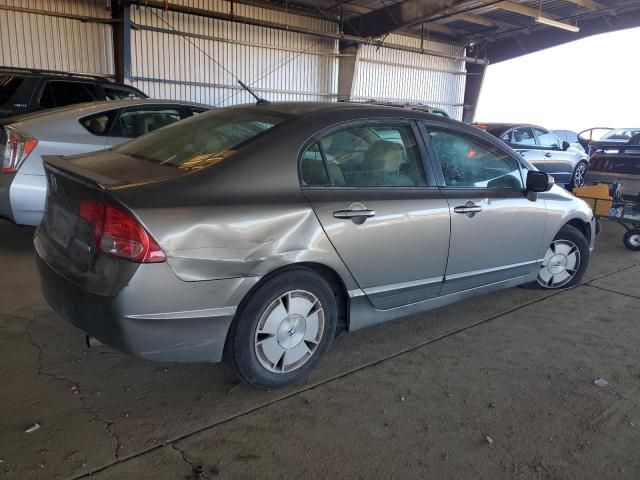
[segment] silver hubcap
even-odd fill
[[[283,373],[290,372],[299,368],[309,360],[316,350],[322,338],[324,327],[324,311],[320,302],[314,294],[301,290],[292,290],[275,299],[265,310],[260,318],[256,330],[254,344],[255,352],[258,360],[263,367],[269,371],[276,373]]]
[[[631,235],[629,238],[629,243],[634,247],[640,247],[640,234],[636,234],[638,235]]]
[[[539,273],[537,281],[541,285],[546,288],[558,288],[568,283],[574,277],[578,270],[580,265],[580,252],[578,248],[574,243],[567,240],[558,240],[553,242],[547,251]]]
[[[586,170],[586,166],[583,164],[579,164],[576,168],[574,172],[574,186],[575,186],[579,187],[584,185],[584,179]]]

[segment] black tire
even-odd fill
[[[640,229],[631,229],[626,232],[623,238],[623,242],[626,247],[630,250],[635,251],[640,251]]]
[[[267,390],[281,388],[301,381],[314,369],[328,350],[335,335],[338,308],[335,294],[327,281],[314,271],[306,268],[294,268],[283,272],[266,280],[241,306],[229,330],[225,347],[225,360],[242,381],[256,388]],[[256,330],[263,314],[279,298],[291,291],[302,291],[310,293],[316,297],[323,310],[323,331],[315,349],[302,365],[289,372],[272,372],[262,365],[257,353]]]
[[[585,182],[585,178],[588,170],[588,162],[583,160],[578,163],[574,169],[570,183],[571,191],[575,188],[584,186]]]
[[[546,284],[541,280],[541,273],[536,281],[523,285],[523,288],[536,289],[566,289],[574,287],[579,284],[588,268],[590,260],[590,255],[589,244],[583,233],[574,227],[566,224],[558,233],[551,244],[560,241],[565,241],[570,242],[577,248],[579,255],[579,265],[572,277],[567,282],[556,285]],[[541,267],[540,272],[542,272],[545,267]]]

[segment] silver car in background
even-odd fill
[[[46,194],[46,182],[42,159],[42,155],[72,155],[107,149],[159,128],[204,111],[210,108],[203,105],[165,100],[136,99],[132,100],[92,102],[27,114],[7,120],[0,128],[0,161],[2,168],[0,175],[0,216],[22,225],[35,226],[39,224],[43,213]]]
[[[541,171],[553,176],[556,182],[570,189],[584,185],[586,173],[589,167],[589,156],[584,150],[572,147],[570,143],[559,139],[556,135],[544,128],[536,125],[504,123],[480,123],[473,125],[491,134],[503,141],[517,152],[528,162]]]
[[[46,214],[34,238],[44,297],[57,312],[88,334],[117,349],[147,360],[194,362],[227,361],[243,381],[260,388],[277,388],[300,380],[313,369],[330,346],[337,330],[353,330],[446,305],[472,296],[519,285],[548,289],[574,287],[586,272],[595,240],[595,221],[589,205],[559,187],[494,137],[460,122],[412,110],[391,107],[322,103],[276,103],[227,108],[204,113],[105,152],[70,158],[46,157],[45,164],[49,186]]]

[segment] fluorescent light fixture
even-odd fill
[[[580,31],[579,27],[558,21],[546,17],[540,16],[535,17],[535,21],[539,23],[576,33]]]

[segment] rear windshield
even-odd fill
[[[22,83],[24,78],[18,76],[10,75],[0,75],[0,105],[3,105],[9,101]]]
[[[162,128],[116,148],[113,150],[132,157],[187,170],[198,169],[217,163],[227,157],[241,146],[285,120],[285,117],[269,112],[259,112],[248,110],[232,110],[222,109],[201,114],[167,127]]]

